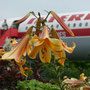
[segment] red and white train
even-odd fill
[[[76,47],[74,51],[71,55],[67,54],[68,58],[72,59],[77,61],[78,60],[84,61],[83,60],[89,61],[90,59],[90,12],[78,12],[74,13],[70,13],[58,14],[60,17],[65,23],[73,32],[75,35],[75,37],[70,37],[68,33],[63,30],[63,29],[59,24],[54,18],[51,14],[47,19],[47,25],[52,28],[52,27],[56,30],[58,34],[63,40],[64,41],[68,43],[68,46],[72,46],[72,42],[75,42],[76,43]],[[11,29],[13,28],[8,29],[2,36],[2,27],[0,26],[1,29],[0,30],[0,47],[2,47],[4,43],[5,38],[8,37],[17,37],[17,39],[21,39],[25,34],[25,33],[29,27],[36,24],[37,20],[34,16],[29,16],[31,17],[27,17],[29,18],[27,19],[22,23],[19,25],[18,31],[17,29]],[[9,27],[10,27],[13,22],[13,21],[21,19],[19,18],[13,18],[11,19],[7,19],[7,23]],[[43,19],[47,16],[43,15],[45,16],[42,16],[42,20]],[[1,23],[0,21],[0,25],[1,25],[2,25],[3,21]]]

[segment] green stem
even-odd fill
[[[55,58],[54,60],[54,67],[56,72],[59,85],[60,89],[63,90],[62,83],[62,79],[61,81],[60,74],[58,72],[56,63],[55,62]]]

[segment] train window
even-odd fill
[[[68,27],[70,27],[70,24],[68,24]]]
[[[60,26],[57,24],[56,27],[57,28]]]
[[[51,28],[53,28],[53,25],[51,25]]]
[[[26,26],[25,29],[26,31],[28,28],[28,26]]]
[[[76,23],[75,24],[74,22],[73,27],[76,27]]]
[[[81,28],[82,24],[82,23],[80,23],[79,25]]]
[[[88,23],[86,21],[85,26],[88,26]]]

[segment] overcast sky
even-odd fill
[[[40,12],[42,15],[45,14],[47,13],[43,11],[45,10],[50,11],[52,10],[56,12],[57,13],[63,13],[74,12],[89,11],[90,11],[90,0],[0,0],[0,21],[4,19],[17,17],[24,16],[29,12],[32,11],[34,11],[35,13]]]

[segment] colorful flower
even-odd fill
[[[84,73],[83,73],[81,74],[80,75],[80,80],[85,81],[85,79],[88,77],[84,76]]]
[[[71,48],[67,48],[67,47],[63,42],[61,39],[54,38],[50,38],[49,35],[49,31],[47,26],[44,26],[44,28],[40,36],[40,39],[39,37],[35,35],[32,40],[33,44],[34,44],[34,48],[32,50],[29,56],[34,59],[34,57],[35,59],[37,54],[39,51],[40,59],[43,63],[50,63],[51,59],[51,51],[52,51],[54,55],[56,58],[56,59],[61,58],[63,58],[63,61],[62,59],[58,62],[62,65],[64,65],[65,57],[65,50],[64,52],[65,48],[68,52],[74,51],[73,50],[75,46],[73,48],[69,47]]]
[[[15,60],[15,62],[19,65],[21,73],[22,74],[27,77],[24,73],[23,67],[24,63],[25,65],[26,59],[22,60],[22,56],[26,56],[26,54],[30,54],[31,46],[29,45],[29,41],[31,37],[30,36],[31,32],[32,34],[32,28],[34,27],[30,27],[26,34],[23,38],[19,43],[14,44],[15,46],[15,47],[11,49],[12,50],[8,52],[3,55],[1,59],[11,60]]]
[[[63,66],[64,66],[64,63],[66,58],[65,51],[69,52],[67,53],[72,53],[76,46],[74,42],[73,43],[72,41],[73,45],[72,47],[68,47],[67,44],[68,43],[64,43],[62,40],[62,44],[63,50],[59,51],[55,51],[54,54],[54,55],[56,58],[57,59],[61,58],[60,59],[58,62]],[[55,38],[61,41],[60,37],[58,35],[54,29],[55,28],[52,28],[51,33],[53,38]]]
[[[39,54],[40,56],[40,60],[44,63],[50,63],[51,59],[51,50],[54,51],[61,51],[63,49],[62,42],[62,41],[57,39],[49,38],[49,33],[47,25],[46,27],[45,25],[41,35],[40,34],[40,38],[36,35],[34,36],[32,40],[34,45],[34,47],[30,54],[30,57],[34,59],[34,57],[35,59],[38,52],[41,53]]]
[[[25,36],[23,38],[19,43],[16,43],[16,45],[13,49],[12,47],[12,50],[6,53],[2,56],[2,59],[9,59],[7,60],[15,59],[15,61],[19,63],[20,62],[21,62],[22,55],[23,56],[25,56],[27,52],[28,55],[30,52],[30,44],[29,46],[30,35],[32,31],[32,28],[34,27],[30,27],[30,28],[27,32]]]

